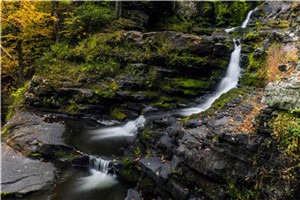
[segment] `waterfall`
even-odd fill
[[[183,109],[179,111],[179,114],[183,116],[188,116],[192,114],[202,112],[206,110],[223,94],[236,87],[237,86],[240,75],[241,69],[239,64],[240,60],[241,46],[240,41],[236,41],[236,39],[233,39],[234,45],[234,50],[231,55],[230,60],[225,77],[222,80],[218,86],[214,94],[207,98],[205,102],[193,108]],[[254,10],[250,10],[252,11],[249,11],[246,18],[243,23],[242,22],[241,28],[245,28],[247,25],[250,19],[251,15]],[[224,31],[229,32],[234,31],[237,27],[233,28],[227,29]]]
[[[183,116],[187,116],[192,114],[201,112],[207,110],[213,103],[216,100],[224,93],[228,92],[231,89],[237,86],[241,71],[239,63],[240,61],[241,46],[240,41],[236,41],[236,39],[233,39],[234,45],[234,50],[231,55],[230,62],[227,69],[226,76],[222,80],[218,86],[215,92],[209,97],[207,99],[204,103],[198,106],[193,108],[183,109],[176,113]],[[92,134],[91,140],[98,140],[107,138],[120,137],[131,137],[135,135],[138,129],[144,127],[146,120],[142,114],[135,120],[127,122],[125,125],[116,127],[105,128],[97,130],[90,131],[90,134]],[[248,11],[248,13],[246,18],[240,27],[245,28],[250,19],[251,15],[254,10]],[[224,31],[228,32],[232,31],[236,29],[236,28],[227,29]]]
[[[254,11],[258,8],[253,9],[255,10],[250,10],[247,15],[246,19],[245,19],[240,27],[242,28],[246,28],[247,25],[253,12]],[[238,27],[235,27],[226,29],[224,30],[228,33],[236,30]]]
[[[99,158],[95,158],[97,157],[90,156],[89,159],[89,165],[90,169],[94,169],[103,173],[108,174],[108,171],[112,168],[112,164],[113,165],[111,161],[106,160]]]
[[[90,156],[89,159],[89,167],[90,175],[88,176],[79,178],[78,182],[77,183],[78,188],[82,191],[85,190],[102,189],[113,186],[114,185],[118,183],[117,178],[116,180],[116,175],[108,172],[113,168],[113,163],[110,161]]]
[[[141,115],[135,120],[130,121],[125,124],[126,125],[116,127],[104,128],[96,130],[90,131],[89,133],[93,135],[91,138],[91,140],[96,140],[108,138],[117,137],[130,137],[135,135],[138,129],[144,127],[146,120],[143,115]]]
[[[241,70],[239,64],[240,59],[241,45],[239,41],[237,42],[234,38],[233,40],[235,48],[231,55],[230,62],[227,70],[226,75],[222,80],[218,86],[215,93],[207,99],[204,103],[199,105],[199,106],[193,108],[183,109],[179,111],[179,114],[183,116],[188,116],[192,114],[201,112],[207,110],[214,102],[216,100],[223,94],[227,92],[231,89],[237,86]]]
[[[251,15],[252,14],[254,10],[250,10],[252,11],[249,11],[246,18],[243,23],[242,22],[241,28],[246,28],[247,25],[250,19]]]

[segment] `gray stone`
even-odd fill
[[[172,181],[171,184],[171,191],[172,195],[176,198],[174,199],[179,199],[183,200],[188,198],[188,193],[189,195],[188,191],[186,191],[184,187],[183,187],[178,183],[174,181]]]
[[[168,178],[168,174],[169,175],[171,171],[171,167],[170,164],[163,163],[162,161],[155,157],[151,157],[143,159],[142,159],[138,161],[138,165],[142,168],[143,172],[144,172],[150,176],[156,183],[161,183],[165,182]]]
[[[274,108],[280,108],[278,109],[288,110],[298,108],[300,107],[300,82],[296,79],[294,79],[290,81],[283,81],[275,83],[276,82],[270,82],[265,89],[265,95],[263,98],[262,102],[267,105]]]
[[[224,126],[229,122],[230,118],[226,116],[222,118],[215,121],[214,125],[217,126]]]
[[[36,160],[29,159],[25,157],[21,154],[16,152],[9,147],[5,144],[1,142],[1,149],[2,153],[1,160],[1,187],[2,193],[17,193],[23,195],[27,193],[35,192],[44,189],[48,185],[54,181],[55,176],[54,172],[55,168],[52,163],[47,163]]]
[[[143,198],[142,199],[142,194],[141,194],[136,190],[131,188],[127,191],[127,195],[125,199],[123,200],[142,200]]]
[[[4,127],[8,129],[7,133],[6,133],[4,138],[10,145],[14,146],[27,155],[34,153],[38,153],[49,156],[55,156],[56,151],[60,150],[64,150],[70,153],[74,151],[70,146],[66,145],[63,139],[63,134],[65,131],[65,126],[60,123],[49,123],[45,122],[43,117],[38,116],[33,113],[29,112],[22,112],[20,111],[16,113]]]

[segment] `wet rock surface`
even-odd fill
[[[1,179],[1,189],[2,195],[6,196],[23,195],[29,194],[33,192],[39,191],[50,185],[55,179],[55,168],[53,164],[30,159],[10,148],[5,143],[1,143]]]
[[[73,154],[74,156],[77,154],[73,149],[73,148],[65,144],[63,137],[65,130],[65,126],[61,123],[48,123],[44,121],[45,117],[38,116],[34,113],[30,112],[23,112],[21,111],[16,113],[4,127],[4,129],[7,129],[2,139],[6,141],[9,145],[14,147],[20,151],[24,154],[30,156],[38,155],[39,156],[45,156],[55,158],[59,157],[58,153],[59,154]]]
[[[195,185],[201,188],[205,188],[201,194],[211,199],[225,199],[224,186],[227,180],[226,177],[242,185],[246,185],[253,184],[257,175],[257,167],[276,160],[275,150],[267,145],[271,140],[267,134],[249,134],[252,128],[247,125],[249,121],[255,120],[254,116],[250,115],[260,104],[262,93],[251,91],[230,100],[219,110],[211,109],[207,112],[194,116],[185,122],[177,121],[172,117],[163,117],[164,126],[154,121],[147,125],[146,129],[151,127],[152,132],[160,130],[164,133],[158,138],[147,141],[143,140],[143,144],[138,143],[138,145],[147,145],[153,156],[142,158],[137,161],[137,165],[141,168],[143,176],[149,177],[157,185],[155,190],[158,195],[167,198],[181,199],[196,198],[201,199],[202,195],[196,195],[194,189],[190,186]],[[265,133],[265,129],[260,131]]]
[[[142,200],[143,198],[142,199],[142,194],[141,194],[136,190],[131,188],[131,189],[128,190],[126,198],[123,200]]]

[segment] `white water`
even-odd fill
[[[240,74],[241,69],[239,64],[240,60],[241,46],[240,41],[237,42],[234,38],[233,42],[235,47],[231,55],[230,62],[227,70],[226,75],[222,80],[218,86],[215,93],[207,99],[205,103],[201,104],[195,108],[183,109],[178,112],[185,117],[194,113],[198,113],[207,110],[213,103],[216,100],[224,93],[237,86]],[[77,183],[80,190],[85,190],[102,189],[116,185],[118,182],[115,174],[109,174],[108,172],[111,167],[112,163],[109,161],[92,157],[90,157],[90,176],[80,178]],[[106,128],[98,130],[91,131],[88,133],[92,134],[91,140],[99,140],[107,138],[119,137],[134,137],[138,129],[144,127],[146,120],[143,115],[142,115],[135,120],[127,122],[125,125],[117,127]],[[241,27],[245,28],[250,18],[253,11],[250,11],[247,16]],[[233,28],[229,31],[235,30],[237,28]]]
[[[96,158],[91,156],[89,161],[90,167],[90,176],[84,177],[79,178],[78,182],[77,183],[78,188],[82,191],[85,190],[102,189],[106,188],[111,187],[118,183],[117,178],[116,180],[116,175],[112,174],[109,174],[108,172],[112,165],[111,161],[105,160],[100,158]]]
[[[247,25],[254,10],[250,10],[252,11],[249,11],[246,18],[242,24],[241,28],[246,28]]]
[[[237,43],[234,38],[234,42],[235,48],[231,55],[230,62],[227,70],[226,75],[222,80],[218,86],[216,92],[211,96],[202,104],[198,106],[193,108],[183,109],[179,111],[179,114],[183,116],[188,116],[192,114],[201,112],[207,110],[214,102],[216,100],[223,94],[227,92],[233,88],[237,86],[241,70],[239,64],[240,59],[241,45],[239,41],[237,45]]]
[[[254,10],[250,10],[252,11],[249,11],[246,18],[243,22],[241,26],[241,28],[246,28],[247,25]],[[236,30],[238,27],[235,27],[226,29],[224,30],[228,33]]]
[[[202,104],[198,106],[193,108],[183,109],[179,111],[179,114],[184,116],[188,116],[192,114],[202,112],[206,110],[223,94],[236,87],[237,86],[241,70],[239,62],[240,62],[241,45],[239,40],[238,43],[235,39],[233,40],[235,48],[231,55],[230,61],[229,65],[227,69],[226,75],[218,86],[216,92],[211,96]],[[251,15],[254,10],[250,10],[252,11],[249,11],[246,18],[243,23],[242,22],[241,28],[246,28],[247,25],[250,19]],[[236,27],[228,29],[224,30],[227,32],[235,31]]]
[[[91,140],[98,140],[107,138],[120,137],[130,137],[134,136],[138,129],[144,127],[146,120],[143,115],[141,115],[135,120],[127,122],[125,125],[117,127],[104,128],[102,129],[90,131],[89,133],[92,135]]]

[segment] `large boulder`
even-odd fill
[[[16,113],[4,127],[4,131],[2,139],[8,143],[11,146],[17,149],[27,156],[36,157],[50,157],[56,159],[70,159],[77,156],[77,152],[73,150],[73,148],[65,144],[63,137],[65,130],[65,126],[60,123],[49,123],[43,120],[47,117],[42,117],[35,114],[31,112],[24,112],[20,111]]]
[[[2,151],[1,160],[1,197],[10,197],[23,195],[30,194],[34,192],[40,191],[51,184],[55,179],[55,166],[51,163],[42,162],[38,160],[33,160],[25,157],[20,153],[13,150],[8,146],[4,143],[1,143],[1,153]]]
[[[284,79],[277,82],[270,82],[265,89],[265,95],[262,101],[265,104],[271,107],[286,110],[291,110],[296,108],[300,108],[300,81],[299,77],[300,71],[298,71],[294,76],[285,80]]]

